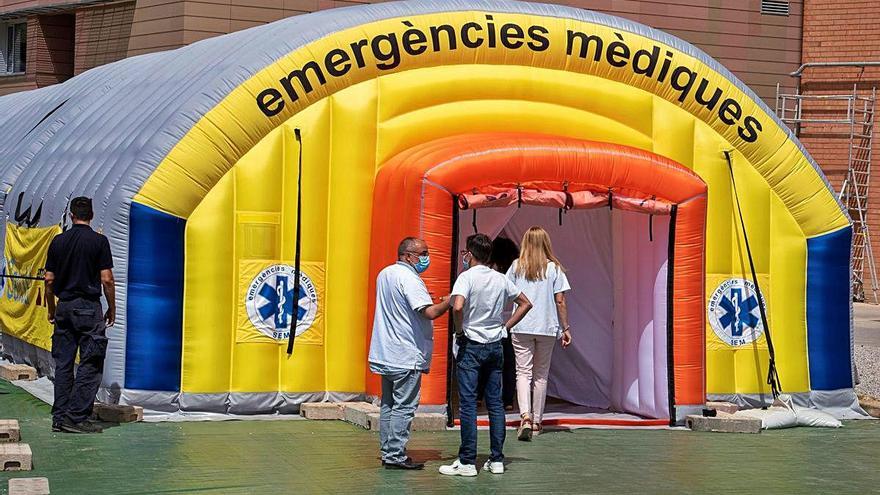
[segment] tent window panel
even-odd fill
[[[239,225],[239,239],[242,239],[241,254],[241,259],[268,260],[272,260],[279,259],[280,253],[278,231],[278,225],[270,223],[243,223]]]

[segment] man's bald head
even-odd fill
[[[409,255],[419,256],[427,252],[427,244],[421,239],[414,237],[406,237],[399,243],[397,253],[399,260],[405,261],[406,256]]]

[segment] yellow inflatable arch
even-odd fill
[[[691,169],[708,185],[704,262],[705,382],[696,399],[678,403],[677,418],[699,406],[707,397],[756,404],[769,398],[767,328],[771,331],[780,385],[802,403],[843,410],[854,406],[849,281],[850,222],[824,176],[791,132],[732,74],[693,46],[666,34],[623,19],[565,7],[507,1],[443,0],[402,2],[343,9],[299,17],[187,47],[157,59],[130,59],[123,64],[163,70],[161,60],[187,60],[201,74],[216,70],[210,84],[193,90],[209,99],[187,108],[189,122],[156,126],[151,135],[164,135],[169,142],[141,154],[144,167],[97,189],[131,207],[118,229],[105,228],[127,265],[125,339],[111,368],[123,400],[159,408],[239,413],[290,411],[306,400],[351,398],[373,392],[366,383],[366,353],[369,331],[370,245],[375,179],[382,166],[405,151],[448,136],[494,132],[525,133],[617,144],[653,153]],[[296,255],[297,193],[302,195],[301,252],[305,286],[297,304],[265,291],[266,281],[288,273]],[[756,296],[730,173],[735,180],[751,254],[766,309],[766,324],[748,297]],[[232,77],[226,49],[239,46],[229,57],[248,60],[249,69]],[[285,353],[292,314],[299,317],[294,355]],[[9,237],[27,226],[9,225],[6,236],[6,257],[14,257]],[[446,327],[436,326],[435,347],[446,347]],[[297,191],[297,160],[302,156],[302,191]],[[137,108],[151,120],[149,101]],[[432,246],[436,256],[445,256],[446,246]],[[111,214],[99,212],[106,228]],[[111,175],[91,179],[107,184]],[[152,100],[160,108],[160,90]]]

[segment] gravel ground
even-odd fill
[[[876,397],[880,398],[880,347],[861,345],[856,344],[855,346],[855,361],[860,383],[856,387],[857,393],[867,394]]]

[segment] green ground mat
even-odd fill
[[[875,493],[880,483],[880,421],[850,421],[840,430],[800,428],[767,432],[758,435],[699,433],[663,430],[582,430],[546,433],[530,443],[517,442],[510,433],[506,447],[508,470],[503,476],[482,473],[476,478],[445,478],[436,473],[439,465],[456,457],[459,432],[414,433],[409,454],[428,463],[425,472],[387,471],[379,468],[376,434],[339,421],[241,421],[120,425],[98,435],[52,434],[48,406],[7,382],[0,381],[0,419],[19,419],[24,440],[34,450],[34,471],[0,474],[0,494],[6,494],[9,477],[48,476],[53,494],[205,494],[472,493],[536,494],[543,493],[629,493],[740,493],[744,494]],[[488,450],[488,433],[480,431],[480,463]]]

